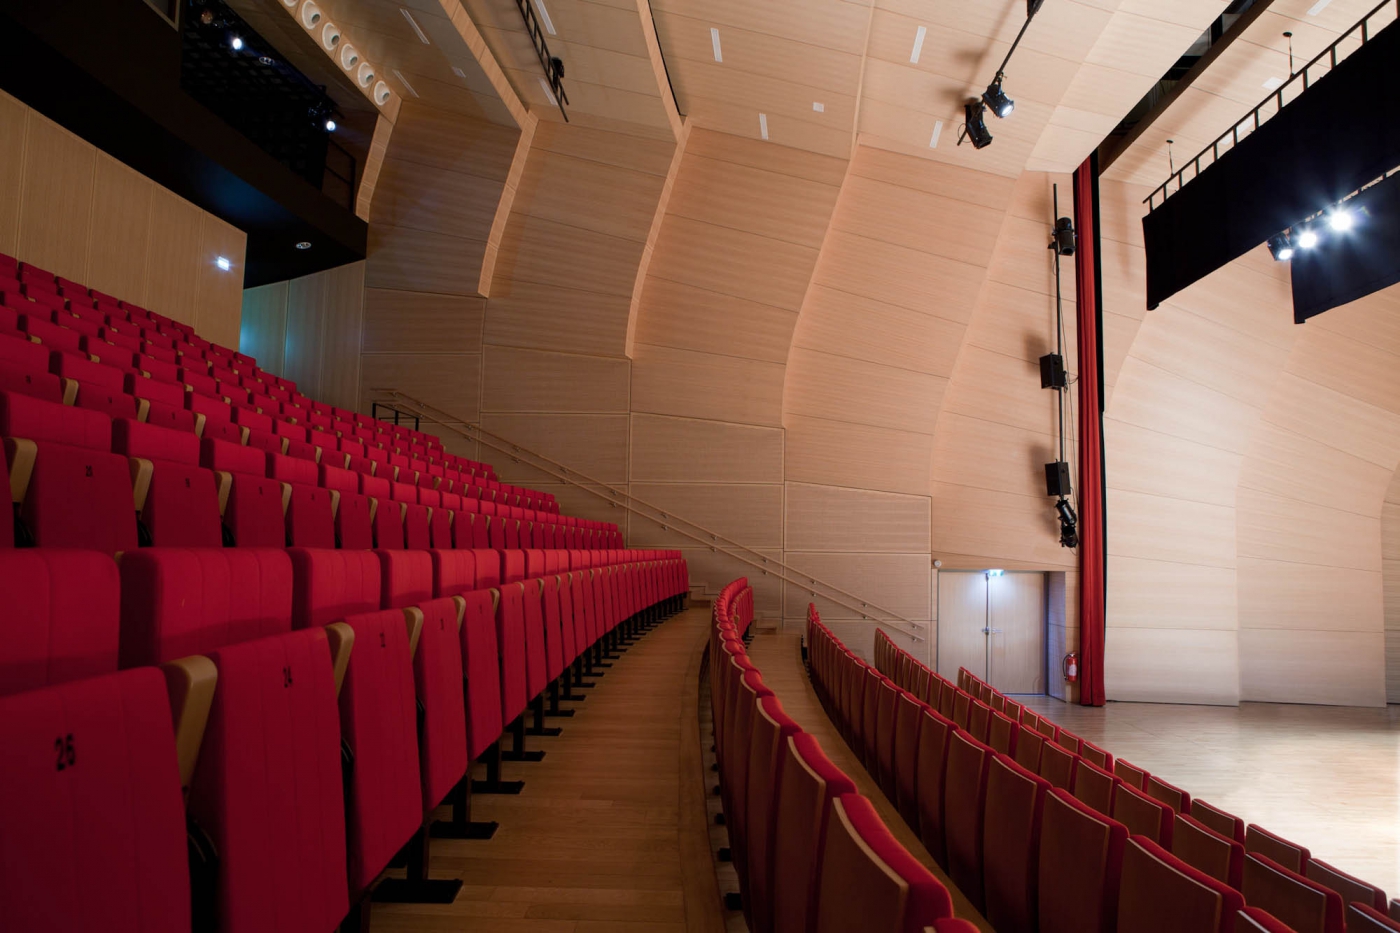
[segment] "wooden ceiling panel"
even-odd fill
[[[723,58],[727,64],[761,77],[789,80],[800,74],[802,83],[831,92],[853,94],[860,78],[861,58],[859,54],[817,46],[794,39],[739,28],[723,27],[720,31]],[[680,61],[713,62],[713,52],[710,20],[657,11],[655,17],[668,63]]]
[[[651,5],[657,14],[674,14],[700,20],[716,28],[735,27],[824,48],[859,55],[863,53],[865,32],[871,4],[857,0],[766,0],[758,4],[750,0],[657,0]],[[669,48],[663,38],[663,48]]]
[[[1157,80],[1177,57],[1199,37],[1202,29],[1196,25],[1178,25],[1147,17],[1120,11],[1107,25],[1085,61]]]

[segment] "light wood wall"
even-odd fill
[[[699,129],[690,131],[643,284],[636,321],[631,383],[633,494],[675,511],[766,556],[790,559],[838,585],[851,585],[855,567],[835,567],[823,554],[794,559],[785,533],[784,378],[792,338],[845,174],[846,161]],[[722,558],[648,522],[634,521],[629,528],[630,541],[682,548],[702,579],[748,575],[755,588],[756,610],[771,619],[787,614],[781,581]],[[798,605],[795,592],[786,602]]]
[[[1400,703],[1400,469],[1396,470],[1388,487],[1382,513],[1382,545],[1384,598],[1386,695],[1388,703]]]
[[[231,347],[238,344],[246,234],[144,177],[12,97],[0,91],[0,251],[193,326],[204,338]],[[218,256],[230,260],[228,272],[215,265]]]
[[[1263,246],[1145,314],[1140,231],[1141,193],[1130,185],[1104,183],[1106,354],[1112,387],[1106,422],[1109,530],[1107,674],[1110,699],[1229,703],[1245,700],[1371,705],[1384,702],[1384,615],[1380,519],[1386,491],[1400,456],[1400,385],[1394,324],[1396,299],[1387,291],[1294,326],[1287,266],[1273,262]]]
[[[365,262],[360,261],[288,281],[269,284],[244,291],[241,351],[255,357],[265,370],[295,381],[300,391],[319,401],[354,410],[359,398]]]

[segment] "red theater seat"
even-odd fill
[[[1168,804],[1177,813],[1190,813],[1190,805],[1191,801],[1189,793],[1165,781],[1154,775],[1149,775],[1143,786],[1144,793],[1153,798]]]
[[[1171,844],[1175,813],[1170,806],[1147,796],[1129,785],[1121,784],[1115,788],[1112,814],[1113,818],[1123,823],[1133,836],[1143,836],[1169,850]]]
[[[113,421],[113,450],[132,461],[136,500],[141,525],[151,545],[163,547],[220,547],[222,542],[218,496],[213,472],[200,466],[200,439],[191,433],[167,429],[126,419]]]
[[[0,435],[3,439],[12,492],[17,493],[20,504],[18,515],[26,534],[40,547],[90,548],[111,554],[137,548],[138,541],[130,474],[125,458],[110,452],[111,420],[99,414],[14,393],[0,391]]]
[[[1311,854],[1307,848],[1273,834],[1254,824],[1250,824],[1245,828],[1244,845],[1247,853],[1264,855],[1291,871],[1303,874]]]
[[[1266,911],[1299,933],[1345,933],[1345,902],[1338,892],[1290,870],[1264,855],[1252,852],[1244,858],[1242,893],[1247,903]]]
[[[0,697],[114,672],[118,665],[119,597],[120,585],[115,562],[110,556],[93,551],[46,548],[0,550],[0,626],[5,632],[0,641]]]
[[[339,548],[351,550],[366,550],[373,548],[373,535],[370,498],[359,493],[359,476],[354,472],[327,465],[319,465],[319,486],[336,493],[333,506],[336,541]]]
[[[919,735],[925,707],[912,693],[901,691],[898,697],[894,727],[894,800],[909,826],[917,827],[919,822],[919,783],[918,779]]]
[[[335,527],[330,491],[317,487],[319,476],[316,464],[274,453],[266,453],[268,477],[284,484],[285,522],[288,547],[333,549],[335,545]]]
[[[1191,816],[1216,832],[1242,843],[1245,839],[1245,824],[1244,820],[1217,808],[1196,797],[1191,802]]]
[[[463,595],[465,602],[463,624],[460,632],[467,708],[468,757],[474,761],[501,737],[505,721],[503,716],[500,659],[497,635],[496,617],[500,591],[480,589]]]
[[[1050,782],[1052,786],[1073,791],[1078,757],[1058,743],[1048,741],[1043,743],[1041,751],[1041,760],[1037,773]]]
[[[816,913],[816,933],[844,933],[853,929],[875,933],[919,933],[940,919],[952,918],[952,902],[947,890],[893,838],[868,800],[856,794],[847,794],[833,801],[820,872]]]
[[[1236,914],[1245,904],[1239,892],[1189,866],[1149,839],[1133,835],[1124,848],[1118,906],[1118,929],[1124,933],[1135,930],[1176,931],[1196,933],[1233,933]]]
[[[1306,866],[1305,875],[1309,880],[1337,892],[1346,904],[1357,902],[1366,904],[1383,913],[1387,906],[1386,894],[1383,890],[1369,883],[1348,874],[1322,861],[1310,858]]]
[[[7,931],[103,930],[124,933],[174,933],[189,930],[191,913],[180,775],[165,682],[159,671],[147,668],[85,679],[0,699],[0,866],[0,902]]]
[[[750,763],[748,773],[746,826],[748,851],[747,861],[749,897],[744,900],[751,930],[755,933],[771,933],[773,928],[775,873],[787,869],[775,861],[775,835],[777,831],[783,768],[786,763],[785,751],[790,737],[801,731],[797,723],[785,714],[776,696],[760,697],[755,708],[748,756]]]
[[[984,824],[983,863],[986,916],[998,933],[1036,933],[1038,866],[1042,813],[1045,796],[1051,788],[1051,782],[1022,768],[1006,755],[994,754],[988,769]]]
[[[292,567],[284,549],[224,549],[148,548],[124,555],[121,564],[121,665],[127,667],[156,664],[230,645],[285,633],[291,631]]]
[[[1089,807],[1105,815],[1112,814],[1113,799],[1116,788],[1121,782],[1117,777],[1082,759],[1078,764],[1075,773],[1074,796]]]
[[[1172,854],[1206,874],[1238,890],[1242,882],[1244,851],[1242,844],[1220,835],[1189,816],[1178,814],[1175,819],[1171,847]]]
[[[1348,907],[1346,919],[1348,933],[1397,933],[1400,929],[1400,908],[1393,904],[1390,909],[1390,915],[1360,902],[1353,902]]]
[[[983,906],[983,867],[984,817],[988,770],[994,751],[960,730],[955,730],[949,740],[944,788],[945,800],[944,820],[947,849],[947,866],[949,875],[957,886],[980,911]]]
[[[189,814],[198,830],[208,836],[217,854],[217,886],[211,910],[220,933],[301,933],[334,930],[349,910],[340,728],[336,679],[326,631],[316,628],[220,648],[208,654],[218,670],[218,682],[189,797]]]
[[[202,466],[215,472],[224,528],[229,541],[240,547],[285,547],[286,535],[283,513],[283,491],[280,483],[265,476],[265,457],[261,451],[206,436],[200,442],[200,461]]]
[[[1116,928],[1119,884],[1124,847],[1128,837],[1128,830],[1120,823],[1083,805],[1063,790],[1052,789],[1044,797],[1038,863],[1038,919],[1040,933],[1109,933]]]

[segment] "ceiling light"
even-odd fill
[[[981,149],[991,144],[993,137],[988,130],[985,123],[985,106],[981,100],[967,102],[965,106],[965,123],[963,137],[959,139],[959,145],[964,137],[971,142],[975,149]]]
[[[932,131],[929,143],[929,148],[936,148],[940,138],[944,123],[942,120],[936,120]]]
[[[1282,262],[1288,261],[1293,257],[1295,250],[1289,233],[1285,231],[1269,238],[1267,245],[1275,261]]]
[[[917,29],[909,60],[910,64],[917,64],[920,60],[922,48],[927,32],[927,26],[920,25]]]
[[[258,58],[259,63],[265,66],[271,66],[275,64],[275,60],[269,56],[263,55]]]
[[[1355,224],[1355,215],[1349,209],[1343,208],[1338,208],[1329,213],[1328,218],[1329,227],[1334,231],[1339,232],[1346,232],[1352,229]]]
[[[227,257],[220,256],[215,259],[215,264],[221,271],[229,271],[231,268],[231,262]]]
[[[233,34],[230,39],[229,45],[233,50],[238,51],[242,49],[244,45],[243,39],[236,34]]]
[[[557,34],[551,18],[543,0],[534,0],[534,5],[540,20],[548,34],[552,36]]]
[[[982,99],[988,108],[999,118],[1008,117],[1014,110],[1014,103],[1005,92],[1002,85],[1003,76],[999,73],[983,94]]]
[[[408,9],[401,7],[401,12],[413,30],[419,40],[426,45],[431,44],[429,39],[411,14]]]
[[[299,250],[307,250],[311,248],[312,244],[310,241],[301,241],[295,244],[295,248]]]
[[[722,63],[723,59],[721,41],[718,28],[711,27],[710,31],[712,47],[712,53],[714,61],[718,63]]]
[[[1317,246],[1319,239],[1317,232],[1310,228],[1304,228],[1298,235],[1296,243],[1299,248],[1306,249],[1311,249]]]
[[[324,127],[327,132],[335,132],[337,128],[336,121],[332,118],[327,118],[324,123]]]
[[[820,102],[813,102],[812,108],[814,112],[824,112],[825,108],[824,103]]]

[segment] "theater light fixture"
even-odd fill
[[[1059,256],[1071,256],[1075,254],[1077,239],[1072,219],[1066,216],[1057,218],[1053,231],[1053,238],[1049,248],[1053,249]]]
[[[1328,225],[1334,232],[1347,232],[1355,226],[1355,215],[1348,208],[1338,207],[1328,214]]]
[[[312,243],[309,241],[301,241],[295,244],[295,248],[299,250],[307,250],[312,247]]]
[[[1289,261],[1293,256],[1295,251],[1290,234],[1286,231],[1269,238],[1267,245],[1274,259],[1281,262]]]
[[[216,267],[222,271],[229,271],[231,268],[231,262],[228,258],[221,256],[216,258],[215,263]]]
[[[959,145],[965,139],[971,142],[975,149],[981,149],[991,144],[993,137],[987,128],[985,121],[985,106],[981,100],[966,102],[965,109],[965,122],[963,131],[959,138]]]
[[[1014,102],[1005,92],[1003,88],[1004,75],[999,72],[992,83],[987,87],[982,96],[982,100],[991,111],[999,118],[1007,118],[1014,110]]]
[[[1061,528],[1060,542],[1062,547],[1071,548],[1077,547],[1079,543],[1077,532],[1077,516],[1068,499],[1062,498],[1056,502],[1056,509],[1059,517]]]
[[[324,123],[324,127],[327,132],[335,132],[337,125],[333,118],[327,118]]]
[[[229,41],[230,47],[235,51],[239,51],[243,49],[244,45],[243,39],[238,34],[233,34]]]
[[[1320,239],[1318,233],[1314,230],[1310,228],[1304,228],[1298,233],[1296,243],[1299,248],[1304,249],[1311,249],[1317,246]]]

